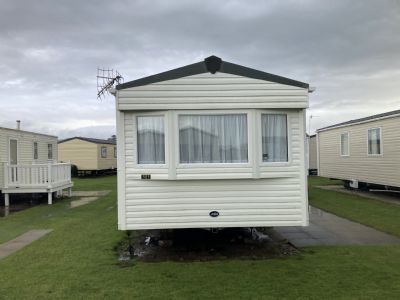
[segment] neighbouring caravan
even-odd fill
[[[59,159],[62,161],[69,161],[77,167],[77,171],[83,174],[90,173],[103,173],[111,170],[115,170],[117,166],[117,151],[115,137],[108,140],[83,137],[74,137],[58,141],[58,147]]]
[[[73,185],[71,181],[71,169],[69,163],[58,163],[57,150],[57,137],[49,135],[20,130],[20,123],[18,120],[16,129],[0,127],[0,191],[4,194],[5,202],[5,206],[9,206],[9,194],[22,193],[47,193],[49,205],[52,203],[52,193],[61,191],[67,188],[70,192]]]
[[[353,120],[319,129],[317,133],[318,152],[319,160],[318,166],[320,176],[344,180],[345,184],[355,188],[362,187],[364,188],[373,185],[378,185],[393,188],[400,188],[400,110],[389,112],[359,119]]]
[[[317,153],[317,141],[316,134],[315,134],[308,137],[308,171],[309,175],[318,175]]]
[[[162,73],[117,85],[113,92],[116,97],[118,156],[118,228],[123,230],[189,228],[255,227],[270,226],[308,226],[308,209],[305,154],[305,111],[308,106],[309,84],[226,62],[215,56],[211,56],[200,62]]]

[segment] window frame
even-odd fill
[[[244,109],[213,110],[205,109],[203,110],[183,110],[175,111],[174,116],[174,120],[173,124],[174,132],[173,131],[174,136],[175,158],[176,166],[178,169],[193,168],[243,168],[251,168],[253,165],[253,140],[252,133],[254,125],[252,113],[252,110]],[[247,155],[248,161],[239,163],[180,163],[180,157],[179,128],[179,116],[182,115],[233,115],[244,114],[246,115],[247,123],[247,144],[248,142]]]
[[[38,141],[33,141],[32,148],[33,146],[33,160],[35,161],[39,159],[39,145]],[[37,156],[38,157],[35,157],[35,146],[36,144]]]
[[[132,115],[133,121],[133,126],[134,148],[135,158],[134,163],[134,167],[140,169],[164,169],[169,167],[169,159],[170,147],[171,141],[169,141],[169,132],[170,128],[169,119],[169,115],[168,111],[154,111],[152,112],[135,113]],[[137,146],[138,138],[138,134],[137,130],[138,128],[137,117],[160,117],[160,116],[164,117],[164,142],[165,150],[164,148],[165,158],[165,164],[139,164],[138,159],[138,144]]]
[[[7,150],[8,152],[8,163],[11,164],[11,140],[15,140],[16,141],[17,149],[17,166],[19,163],[19,157],[20,159],[19,150],[20,152],[19,147],[19,138],[11,137],[9,137],[8,140]]]
[[[343,157],[349,157],[350,155],[350,133],[347,131],[345,132],[340,133],[339,139],[340,141],[340,156]],[[347,134],[347,140],[348,138],[347,143],[348,143],[347,146],[347,153],[349,154],[343,154],[342,151],[342,135],[345,135],[343,134]]]
[[[101,146],[100,149],[100,154],[101,158],[107,158],[108,156],[108,151],[107,146]],[[103,148],[105,150],[105,154],[103,157]]]
[[[282,110],[278,110],[258,109],[257,112],[257,133],[256,131],[257,137],[256,141],[258,149],[258,153],[259,157],[258,156],[257,162],[261,167],[276,166],[290,166],[292,163],[292,148],[291,144],[292,138],[292,134],[290,129],[291,123],[291,113],[287,111]],[[287,154],[288,158],[287,161],[279,162],[269,162],[263,161],[262,136],[262,114],[281,115],[286,115],[287,137]]]
[[[47,160],[54,160],[54,147],[52,143],[47,143]],[[49,149],[51,148],[51,156],[50,158],[50,153]],[[51,147],[49,147],[50,145]]]
[[[117,148],[118,147],[114,146],[114,158],[117,158]]]
[[[124,123],[126,138],[132,141],[123,140],[126,147],[126,151],[131,152],[133,157],[129,164],[132,168],[136,169],[135,176],[146,174],[151,174],[155,176],[151,179],[166,180],[205,179],[258,178],[268,178],[271,171],[276,171],[275,167],[289,167],[293,165],[293,133],[292,126],[296,125],[295,131],[300,130],[300,135],[305,126],[303,123],[304,113],[287,109],[261,108],[239,109],[234,108],[230,109],[183,109],[148,111],[137,111],[129,114],[129,119],[125,119]],[[248,142],[248,163],[180,163],[179,146],[179,115],[199,115],[246,114],[247,118]],[[165,164],[138,164],[137,145],[137,118],[143,116],[164,116],[165,142]],[[288,161],[284,162],[262,162],[262,147],[261,114],[282,114],[286,115],[287,124],[288,152]],[[294,142],[299,149],[296,150],[296,159],[300,159],[302,146],[297,139]],[[238,173],[229,171],[230,168],[235,169]],[[298,132],[294,132],[297,138]],[[227,170],[225,176],[223,170]]]
[[[372,127],[367,129],[367,156],[370,157],[379,157],[383,156],[383,136],[382,127]],[[375,129],[379,129],[380,147],[379,146],[380,153],[378,154],[370,154],[369,151],[369,131],[372,130],[377,130]]]

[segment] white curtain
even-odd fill
[[[179,115],[179,128],[180,162],[183,163],[242,163],[248,161],[248,147],[247,124],[247,114],[228,114],[224,115]]]
[[[262,114],[262,157],[264,162],[284,162],[288,161],[288,150],[287,127],[287,119],[286,115],[280,114]]]
[[[137,118],[137,144],[138,164],[165,164],[165,151],[164,116],[141,116]]]
[[[374,128],[376,129],[372,129],[368,130],[368,153],[374,155],[382,154],[381,153],[381,142],[380,129],[378,128]]]

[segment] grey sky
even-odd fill
[[[107,137],[114,133],[114,98],[109,97],[101,101],[96,99],[96,70],[99,65],[118,69],[127,81],[199,61],[213,53],[225,60],[309,83],[318,89],[310,97],[310,108],[308,114],[313,114],[312,129],[355,118],[400,108],[400,0],[374,1],[200,1],[38,1],[0,0],[0,126],[13,127],[16,119],[21,119],[23,128],[67,137],[73,135],[84,135],[96,137]]]

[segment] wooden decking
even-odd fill
[[[9,206],[9,194],[18,193],[48,193],[48,203],[52,205],[52,192],[60,192],[65,189],[68,189],[70,196],[73,184],[71,180],[71,164],[67,163],[32,164],[20,164],[14,165],[6,163],[3,167],[4,177],[4,182],[1,188],[2,193],[5,194],[5,206]]]

